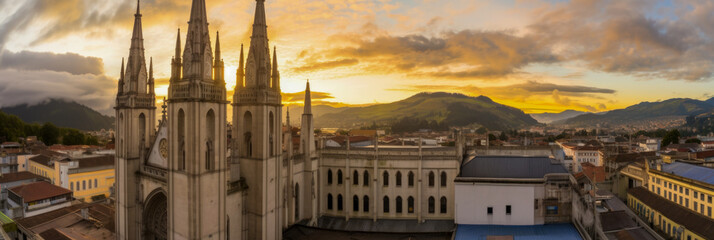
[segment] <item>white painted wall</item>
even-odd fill
[[[456,224],[476,224],[499,225],[536,225],[535,216],[534,201],[537,188],[543,188],[542,184],[510,184],[472,183],[456,182],[455,187],[455,220]],[[506,205],[511,205],[511,215],[506,215]],[[493,207],[493,215],[487,215],[487,207]]]

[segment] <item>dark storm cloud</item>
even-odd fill
[[[88,74],[103,74],[104,70],[103,63],[100,58],[83,56],[73,53],[58,54],[46,52],[36,52],[24,51],[16,53],[6,51],[4,54],[0,55],[0,69],[35,70],[46,70],[60,72],[67,72],[75,75]]]

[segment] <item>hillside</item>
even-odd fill
[[[29,123],[41,123],[50,122],[60,127],[64,127],[73,128],[81,130],[90,131],[105,129],[112,129],[114,124],[114,117],[103,115],[88,107],[77,103],[63,100],[52,99],[36,105],[30,105],[24,104],[11,107],[5,107],[0,110],[6,113],[18,116],[23,121]]]
[[[391,103],[374,105],[363,107],[346,107],[339,112],[327,113],[315,118],[317,127],[350,127],[375,123],[380,124],[388,124],[406,117],[441,123],[451,127],[472,125],[483,126],[492,130],[501,130],[514,129],[539,124],[536,120],[518,109],[493,102],[490,98],[484,96],[474,97],[458,94],[438,92],[434,93],[420,93],[403,100]]]
[[[595,126],[596,124],[609,125],[621,125],[636,124],[639,122],[676,121],[683,120],[686,116],[703,114],[714,110],[714,106],[704,101],[686,98],[676,98],[658,102],[644,102],[622,109],[614,110],[601,115],[591,113],[582,115],[562,121],[562,123],[573,126]]]
[[[530,116],[534,118],[536,120],[541,123],[550,123],[567,119],[575,117],[581,115],[588,113],[586,112],[579,111],[573,110],[566,110],[559,113],[548,113],[530,114]]]

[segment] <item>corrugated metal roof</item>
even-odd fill
[[[455,240],[486,240],[488,236],[513,236],[513,239],[524,240],[555,240],[562,239],[575,240],[582,239],[579,233],[573,225],[569,223],[563,223],[561,224],[531,225],[525,226],[484,225],[458,225],[455,235]]]
[[[662,172],[674,174],[683,177],[703,182],[710,184],[714,184],[714,169],[703,167],[685,163],[677,162],[669,164],[662,164]]]
[[[498,178],[543,178],[546,174],[553,173],[568,173],[565,167],[560,163],[555,160],[548,157],[504,156],[476,156],[464,166],[462,168],[460,177]]]

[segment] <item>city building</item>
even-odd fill
[[[21,185],[34,182],[40,181],[44,181],[47,179],[41,176],[28,172],[24,171],[22,172],[8,173],[0,175],[0,209],[8,209],[7,203],[8,193],[8,189]]]
[[[114,159],[114,155],[79,155],[72,157],[52,151],[45,151],[40,154],[28,160],[29,171],[49,179],[51,183],[72,190],[75,198],[88,202],[105,199],[111,195],[114,187],[115,180]]]
[[[41,214],[71,205],[72,197],[72,191],[52,184],[45,181],[39,181],[10,188],[8,192],[8,208],[4,211],[11,219],[29,217]]]
[[[112,206],[106,204],[98,203],[91,204],[87,203],[79,203],[52,211],[30,217],[16,220],[18,239],[39,240],[72,239],[86,240],[93,239],[116,239],[114,224],[114,210]]]

